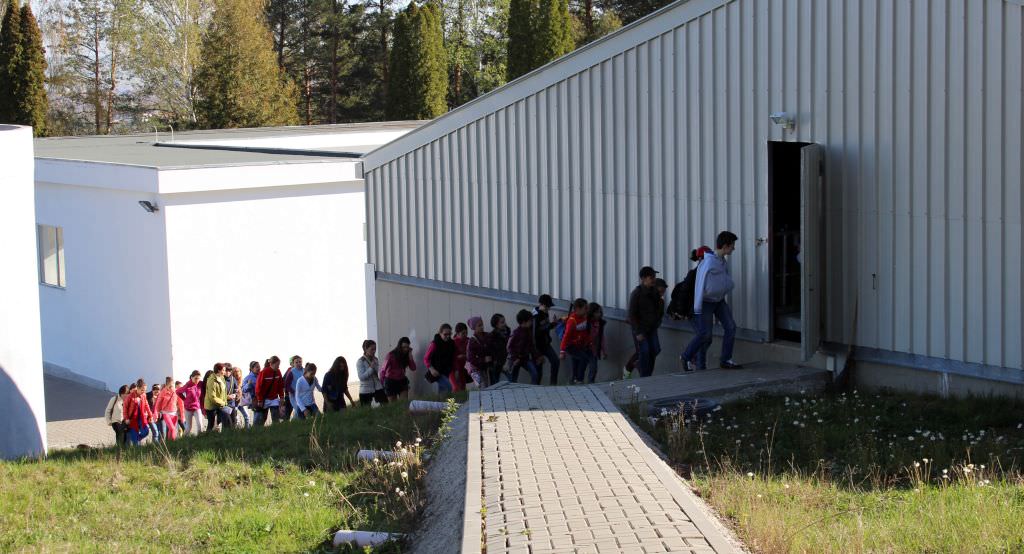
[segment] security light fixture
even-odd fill
[[[795,126],[795,120],[792,116],[785,112],[775,112],[770,114],[770,118],[773,123],[782,127],[786,130],[792,130]]]
[[[144,209],[149,213],[153,213],[159,211],[159,207],[147,200],[143,200],[138,202],[140,206]]]

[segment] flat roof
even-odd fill
[[[34,139],[35,159],[46,159],[127,165],[163,169],[291,163],[337,162],[346,159],[357,161],[366,153],[423,124],[419,121],[390,122],[192,131],[174,133],[172,140],[169,130],[156,133],[44,138]]]

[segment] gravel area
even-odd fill
[[[462,543],[467,465],[467,451],[469,408],[464,404],[458,411],[449,436],[429,463],[425,479],[427,503],[420,526],[410,538],[410,552],[418,554],[439,554],[459,552]]]

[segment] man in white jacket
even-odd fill
[[[717,237],[715,251],[706,253],[697,270],[694,291],[694,318],[698,332],[690,342],[682,354],[683,360],[688,364],[692,364],[691,360],[697,359],[697,353],[705,353],[711,344],[713,325],[716,317],[721,324],[724,332],[720,362],[721,369],[742,369],[741,365],[734,362],[732,357],[736,328],[730,308],[725,298],[733,289],[735,284],[730,274],[725,257],[733,253],[738,236],[729,231],[722,231]],[[699,358],[706,359],[706,355]]]

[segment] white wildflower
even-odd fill
[[[914,465],[915,468],[919,468],[921,464],[920,463],[915,461],[913,465]]]
[[[983,463],[981,466],[980,464],[980,469],[982,470],[986,469],[986,467]]]
[[[399,490],[398,492],[398,496],[400,497],[404,497],[406,493],[405,492],[404,490]]]
[[[924,463],[928,463],[929,461],[929,459],[927,458],[922,458],[922,462]]]
[[[404,479],[408,479],[408,473],[404,471],[402,472],[401,473],[401,477]]]
[[[396,447],[401,448],[403,445],[402,441],[397,441],[396,443]]]
[[[309,483],[310,486],[315,486],[315,482],[314,480],[310,480]]]
[[[754,473],[752,472],[748,472],[747,475],[749,478],[753,478],[754,477]]]
[[[784,489],[788,489],[791,487],[787,484],[784,484]]]
[[[305,494],[304,492],[304,497],[309,497],[309,493],[307,491]]]

